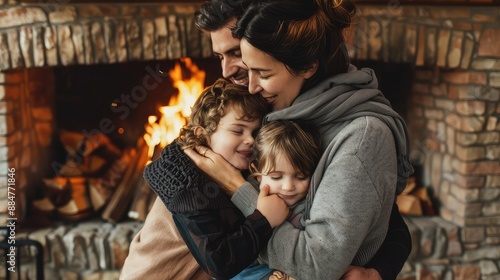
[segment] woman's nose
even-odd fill
[[[261,92],[262,91],[262,87],[258,84],[256,77],[250,73],[249,74],[249,87],[248,87],[250,95],[251,94],[256,94]]]

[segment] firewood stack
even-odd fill
[[[397,204],[402,215],[415,216],[432,216],[436,214],[434,208],[434,207],[429,191],[425,186],[419,185],[418,186],[414,177],[410,177],[408,180],[407,185],[404,191],[397,198]]]
[[[103,133],[85,134],[77,132],[62,130],[60,134],[60,139],[67,152],[66,162],[62,164],[56,162],[52,165],[57,171],[55,177],[44,179],[44,197],[33,202],[34,208],[40,213],[71,221],[79,220],[91,217],[99,217],[109,222],[116,223],[128,217],[143,221],[154,200],[155,195],[146,184],[142,176],[143,170],[148,160],[148,147],[143,138],[139,138],[135,147],[119,149]]]

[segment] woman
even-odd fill
[[[350,264],[363,265],[370,261],[384,239],[395,195],[401,192],[412,169],[408,159],[408,136],[404,121],[391,109],[390,104],[377,89],[377,81],[372,70],[368,69],[359,70],[350,64],[344,45],[342,30],[349,26],[355,11],[353,3],[348,0],[324,0],[286,1],[276,0],[253,3],[239,20],[233,34],[241,40],[242,59],[249,69],[249,92],[262,95],[275,110],[265,117],[265,122],[280,119],[297,119],[311,123],[317,127],[322,135],[323,153],[318,166],[311,180],[311,186],[306,200],[305,229],[296,229],[286,221],[275,230],[266,248],[261,254],[269,265],[299,279],[340,279]],[[198,148],[204,155],[185,150],[195,164],[233,195],[232,200],[245,215],[252,213],[259,194],[238,172],[213,152]]]

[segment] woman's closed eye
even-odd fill
[[[269,79],[272,75],[259,75],[259,79],[264,80],[265,80]]]
[[[273,73],[270,71],[266,69],[255,69],[254,71],[257,75],[258,79],[262,80],[266,80],[273,76]]]

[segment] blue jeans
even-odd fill
[[[230,279],[233,280],[251,280],[268,279],[271,275],[274,269],[270,269],[266,264],[262,264],[254,263],[249,266],[243,270],[237,275]]]

